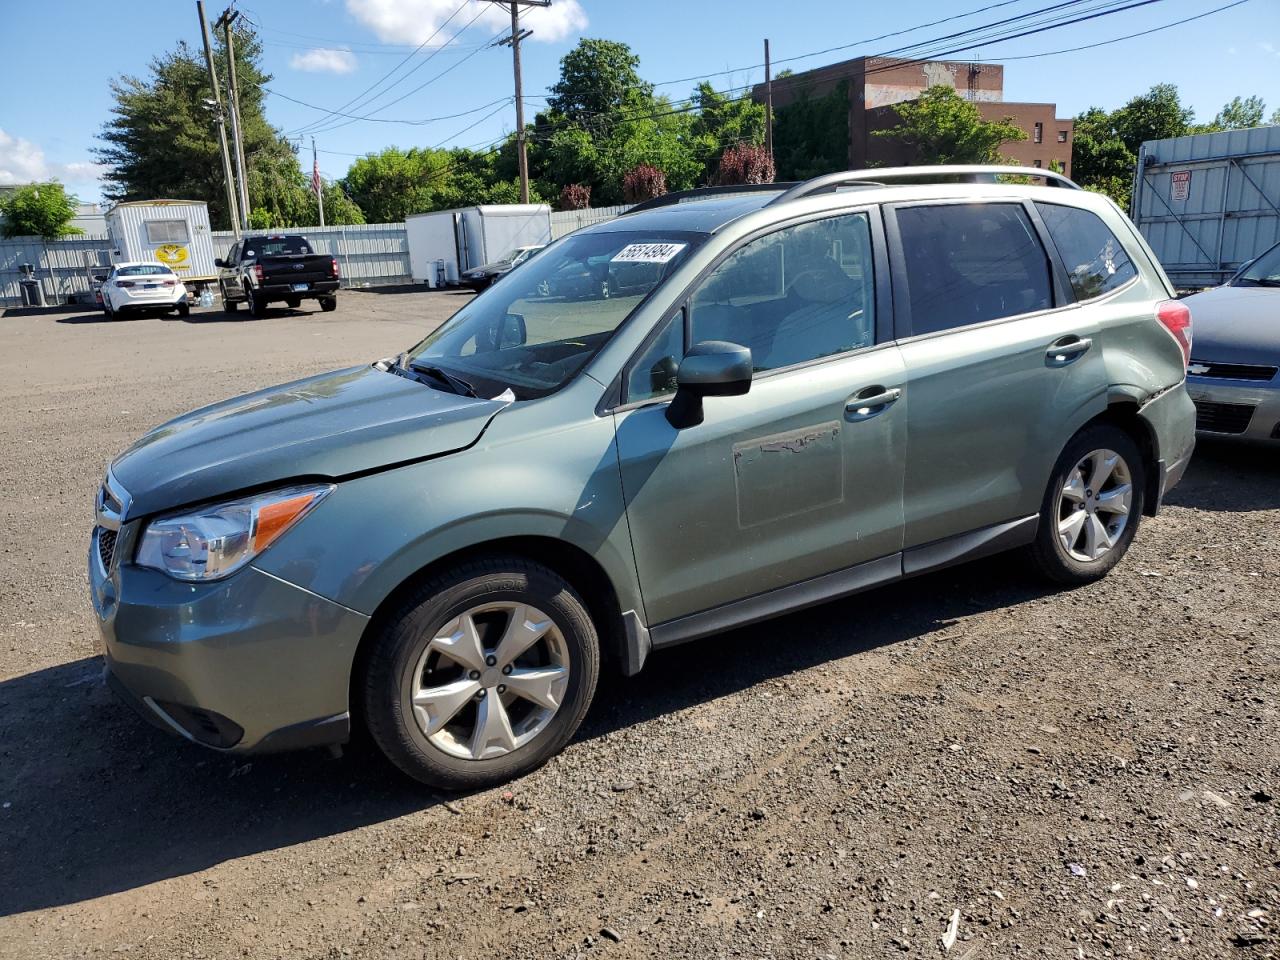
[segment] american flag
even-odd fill
[[[311,180],[311,184],[313,191],[317,196],[321,196],[322,185],[322,181],[320,172],[318,168],[318,162],[313,153],[313,170]]]

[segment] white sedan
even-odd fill
[[[170,268],[157,262],[127,262],[114,265],[101,287],[102,308],[110,319],[128,313],[140,313],[146,311],[176,311],[179,316],[186,317],[189,313],[188,293],[184,284]]]

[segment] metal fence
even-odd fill
[[[550,214],[552,240],[557,239],[585,226],[613,219],[629,210],[631,205],[624,204],[612,206],[563,211],[555,211]]]
[[[40,281],[47,304],[59,304],[90,297],[92,268],[109,264],[110,240],[105,236],[77,236],[47,242],[38,237],[29,237],[0,240],[0,307],[21,306],[21,264],[31,264],[35,267],[34,278]]]
[[[94,267],[100,273],[110,266],[110,237],[100,235],[63,238],[47,242],[37,237],[0,240],[0,307],[14,307],[23,304],[20,286],[21,264],[33,264],[35,278],[40,281],[47,303],[89,302],[92,298],[91,279]],[[317,251],[338,257],[344,286],[355,287],[411,283],[407,239],[404,224],[367,224],[341,227],[301,228]],[[212,233],[215,256],[223,257],[234,242],[234,234],[227,230]]]
[[[355,287],[386,285],[412,282],[406,231],[403,223],[298,228],[295,232],[305,235],[317,253],[326,253],[338,258],[344,286]],[[216,257],[224,257],[236,239],[231,231],[214,231],[212,237]]]

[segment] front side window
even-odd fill
[[[1027,214],[1020,205],[1009,203],[973,203],[898,208],[896,216],[904,257],[904,270],[910,305],[911,334],[926,334],[1050,308],[1053,304],[1047,255]]]
[[[500,283],[481,294],[408,353],[408,364],[436,367],[470,384],[480,396],[495,397],[510,389],[517,400],[533,399],[554,392],[574,377],[601,348],[638,305],[706,239],[705,233],[618,231],[577,234],[541,251]]]
[[[189,234],[186,221],[178,218],[173,220],[153,220],[144,223],[149,244],[184,243],[189,242]]]
[[[1084,301],[1100,296],[1123,285],[1137,275],[1136,269],[1121,243],[1101,219],[1089,211],[1057,204],[1037,202],[1036,207],[1062,259],[1077,300]]]
[[[795,225],[749,242],[730,256],[702,284],[689,301],[690,341],[722,340],[751,348],[754,370],[765,371],[835,355],[871,345],[875,342],[875,305],[870,226],[866,213],[856,213]]]

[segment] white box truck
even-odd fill
[[[548,244],[551,240],[550,207],[544,204],[484,205],[408,216],[405,221],[412,277],[433,286],[439,285],[437,261],[444,260],[445,283],[456,284],[466,271],[500,259],[517,247]]]
[[[128,201],[115,204],[106,214],[107,229],[111,240],[111,262],[156,261],[170,267],[195,294],[218,279],[207,205],[201,201],[171,200]]]

